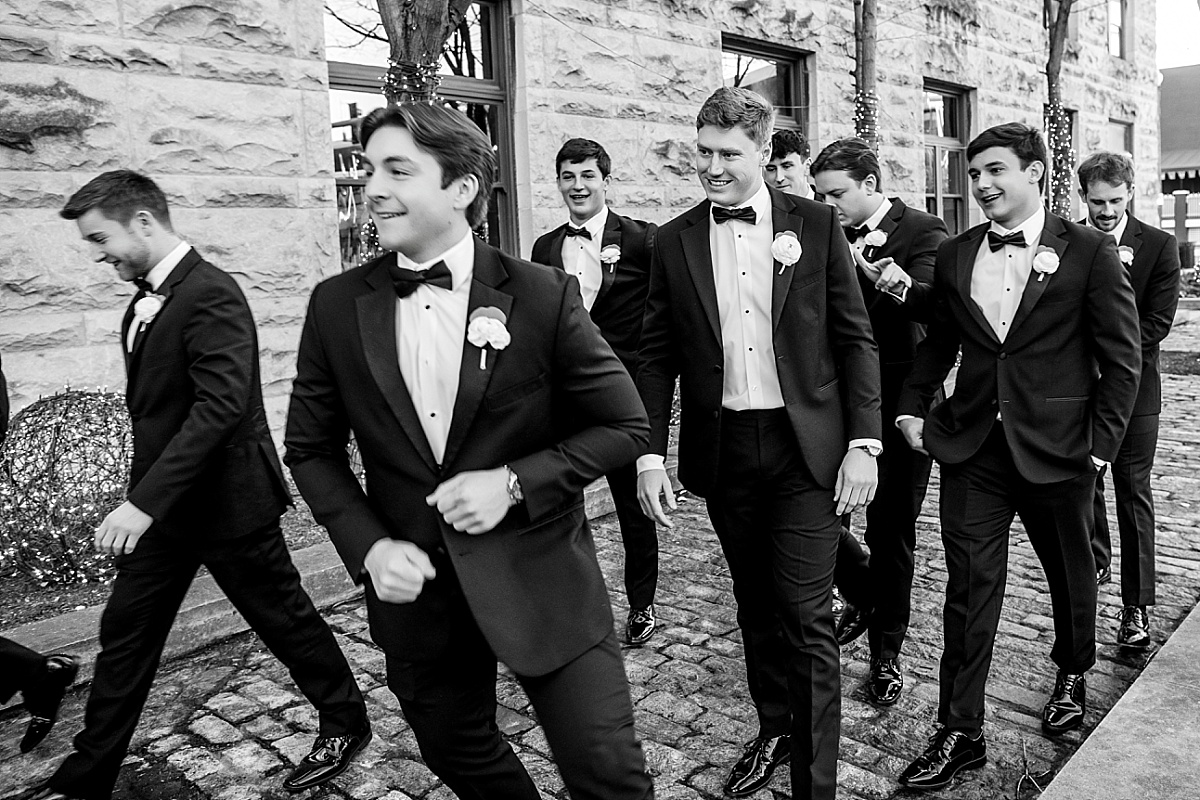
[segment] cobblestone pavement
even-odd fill
[[[646,648],[626,651],[626,665],[637,710],[637,721],[660,799],[718,798],[728,768],[757,729],[747,693],[728,573],[700,501],[690,497],[675,516],[676,528],[661,535],[662,577],[658,601],[661,630]],[[287,768],[306,753],[315,731],[315,715],[254,636],[243,635],[163,668],[125,766],[116,797],[155,800],[272,800],[289,796],[279,787]],[[989,762],[983,769],[967,773],[931,798],[961,800],[1034,797],[1037,789],[1021,775],[1052,770],[1064,763],[1137,675],[1149,656],[1125,656],[1113,645],[1120,600],[1117,580],[1101,589],[1099,662],[1089,677],[1089,712],[1085,728],[1054,741],[1040,735],[1039,713],[1053,682],[1049,601],[1038,561],[1020,529],[1012,537],[1008,591],[989,687]],[[866,648],[862,639],[843,653],[843,732],[838,797],[844,799],[911,797],[894,778],[923,747],[935,715],[945,572],[937,524],[935,482],[921,520],[912,627],[905,647],[906,691],[896,706],[878,710],[865,700]],[[1158,555],[1159,605],[1151,612],[1155,642],[1160,645],[1194,606],[1200,589],[1200,427],[1195,423],[1200,377],[1164,375],[1165,403],[1154,482],[1159,524]],[[356,602],[336,607],[328,616],[369,697],[376,739],[333,787],[313,790],[302,799],[447,800],[453,797],[421,763],[416,744],[384,683],[384,660],[367,635],[364,609]],[[13,796],[48,776],[67,751],[70,736],[81,726],[83,691],[69,697],[54,735],[34,754],[22,757],[15,747],[26,718],[20,710],[0,714],[0,797]],[[566,798],[541,729],[515,680],[500,673],[501,725],[547,797]],[[621,548],[614,516],[594,525],[598,548],[610,586],[620,587]],[[1181,326],[1164,347],[1200,353],[1200,325]],[[785,769],[755,800],[788,797]],[[624,620],[623,598],[614,597],[617,620]]]

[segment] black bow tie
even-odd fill
[[[388,268],[397,296],[401,298],[409,297],[420,285],[436,286],[448,290],[452,289],[452,275],[444,261],[439,261],[424,271],[415,271],[393,265]]]
[[[592,239],[592,234],[588,229],[581,227],[577,228],[568,224],[566,227],[566,237],[581,237],[590,240]]]
[[[726,208],[718,206],[712,206],[712,215],[715,222],[719,224],[731,220],[740,220],[752,225],[755,224],[757,218],[754,209],[750,207],[730,208]]]
[[[136,288],[145,293],[153,293],[153,286],[143,277],[135,277],[132,281]]]
[[[1023,248],[1029,246],[1025,240],[1023,232],[1019,230],[1006,235],[999,234],[992,230],[989,230],[987,235],[989,247],[993,252],[1001,249],[1006,245],[1010,245]]]
[[[865,237],[871,230],[868,226],[864,225],[859,226],[851,226],[846,228],[845,230],[848,240],[852,243]]]

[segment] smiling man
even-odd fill
[[[771,140],[771,158],[762,170],[766,184],[780,191],[809,199],[813,198],[813,187],[810,182],[809,170],[811,147],[803,132],[787,129],[782,129],[774,133]]]
[[[897,422],[912,448],[929,452],[941,467],[940,517],[948,577],[943,619],[944,645],[940,669],[939,728],[926,750],[901,774],[900,783],[915,789],[933,789],[946,785],[957,772],[986,762],[984,730],[985,690],[1004,595],[1011,522],[1019,515],[1046,575],[1053,608],[1055,639],[1050,655],[1058,670],[1042,714],[1042,730],[1052,737],[1080,727],[1086,712],[1086,673],[1095,662],[1096,579],[1090,541],[1097,470],[1115,457],[1137,393],[1140,353],[1134,294],[1110,237],[1045,212],[1041,197],[1049,158],[1039,131],[1016,122],[987,129],[967,148],[972,194],[989,220],[940,245],[933,282],[933,315],[899,399]],[[936,394],[962,351],[954,394],[939,403]]]
[[[592,140],[577,138],[565,142],[556,156],[557,183],[570,217],[565,224],[541,236],[534,244],[531,260],[565,270],[579,281],[585,306],[603,335],[631,376],[636,376],[636,357],[650,272],[650,253],[656,226],[614,213],[607,205],[607,193],[611,180],[611,158],[603,146]],[[630,646],[641,646],[650,639],[656,628],[654,601],[658,575],[658,541],[655,521],[643,514],[638,503],[636,467],[632,462],[606,474],[618,517],[625,555],[624,580],[629,606],[624,639]]]
[[[698,113],[696,169],[707,200],[658,229],[639,360],[638,385],[651,419],[651,449],[639,462],[639,496],[646,513],[670,527],[663,505],[676,507],[664,464],[675,383],[678,377],[681,412],[679,477],[684,487],[703,498],[730,569],[744,644],[749,688],[758,715],[759,733],[733,766],[724,787],[732,797],[751,795],[768,784],[777,766],[791,759],[792,797],[834,799],[840,723],[840,673],[830,600],[841,514],[866,506],[873,497],[881,435],[878,358],[846,239],[832,209],[764,186],[762,169],[769,159],[773,108],[763,97],[742,88],[721,88],[706,101]]]

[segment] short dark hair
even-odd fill
[[[1010,122],[987,129],[972,140],[967,147],[967,158],[968,162],[981,152],[993,147],[1007,148],[1016,155],[1022,170],[1027,169],[1032,162],[1040,161],[1044,167],[1042,175],[1039,179],[1039,188],[1044,191],[1046,178],[1051,166],[1045,142],[1039,130],[1023,123]]]
[[[1132,189],[1136,180],[1134,167],[1130,158],[1123,154],[1107,151],[1098,151],[1088,156],[1079,166],[1077,170],[1081,193],[1086,193],[1090,184],[1097,181],[1105,182],[1115,186],[1123,183]]]
[[[876,188],[882,188],[882,178],[878,157],[865,140],[857,137],[850,137],[835,141],[824,148],[814,160],[810,168],[812,176],[825,171],[845,171],[854,182],[860,183],[867,177],[873,175],[876,179]]]
[[[774,110],[770,102],[760,94],[740,87],[722,87],[715,92],[705,101],[697,115],[696,124],[697,130],[707,125],[718,127],[727,130],[737,127],[742,128],[751,139],[760,147],[767,146],[774,119]]]
[[[558,152],[555,163],[556,175],[560,172],[564,163],[580,163],[594,158],[601,173],[602,177],[608,177],[611,171],[611,159],[603,146],[593,140],[582,138],[573,138],[564,143]]]
[[[490,195],[496,171],[496,159],[491,142],[479,127],[460,111],[440,105],[413,103],[376,109],[368,114],[361,123],[360,140],[364,149],[375,132],[383,127],[396,127],[408,130],[417,146],[434,157],[442,171],[442,188],[448,187],[453,181],[466,176],[476,176],[479,187],[477,195],[467,209],[467,220],[472,228],[478,227],[486,218]]]
[[[811,152],[811,147],[805,135],[798,131],[790,129],[776,130],[771,139],[772,151],[771,156],[772,160],[782,158],[794,153],[802,158],[808,158]]]
[[[62,218],[69,220],[77,220],[93,209],[97,209],[107,218],[127,226],[135,214],[144,210],[148,212],[167,230],[173,230],[166,196],[159,186],[149,177],[130,170],[116,170],[103,173],[94,178],[73,194],[59,213]]]

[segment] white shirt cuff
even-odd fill
[[[881,440],[870,438],[860,438],[856,439],[853,439],[849,442],[848,449],[853,449],[857,447],[867,446],[878,449],[882,453],[883,447]]]
[[[651,470],[665,470],[665,457],[658,454],[647,454],[638,458],[636,462],[636,467],[638,475]]]
[[[1091,459],[1094,465],[1098,471],[1108,466],[1110,463],[1099,458],[1094,455],[1091,455]]]

